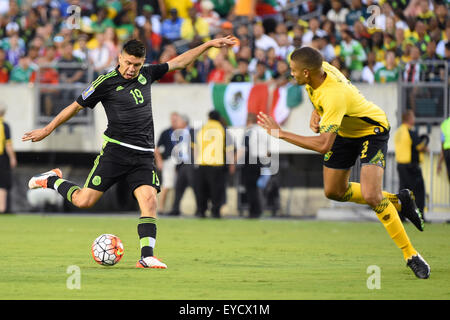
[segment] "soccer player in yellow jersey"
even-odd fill
[[[324,61],[319,51],[309,47],[295,49],[291,56],[291,73],[299,85],[305,85],[314,108],[310,121],[310,126],[313,131],[321,134],[314,136],[302,136],[282,130],[273,118],[263,113],[258,114],[258,122],[270,135],[298,146],[324,154],[323,171],[325,196],[330,199],[344,202],[348,201],[368,205],[372,208],[397,246],[402,250],[405,261],[418,278],[428,279],[431,270],[427,263],[413,247],[405,231],[397,210],[402,211],[419,229],[423,230],[420,212],[416,209],[413,199],[403,199],[396,195],[382,191],[382,182],[390,127],[385,112],[379,107],[365,99],[343,74],[337,69]],[[361,166],[360,183],[349,182],[350,170],[359,155]]]

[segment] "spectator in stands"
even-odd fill
[[[320,24],[318,19],[316,18],[311,18],[309,21],[309,30],[303,35],[302,39],[302,43],[306,46],[310,46],[312,41],[313,41],[314,36],[322,37],[327,35],[327,34],[324,30],[320,29]]]
[[[78,40],[74,47],[73,56],[83,61],[85,61],[88,59],[89,49],[87,48],[88,36],[87,34],[80,34],[78,38]]]
[[[361,44],[357,41],[353,39],[352,31],[347,30],[342,31],[342,40],[340,43],[340,56],[344,61],[346,66],[350,71],[351,81],[360,81],[363,65],[367,58],[365,51]]]
[[[366,83],[373,84],[375,81],[375,74],[379,68],[380,68],[384,65],[380,62],[376,62],[376,55],[373,51],[369,51],[367,55],[367,61],[362,71],[362,76],[361,80]]]
[[[152,31],[160,36],[161,32],[161,23],[160,18],[159,16],[154,14],[154,7],[149,4],[144,4],[142,8],[142,15],[136,17],[135,22],[137,26],[143,28],[146,22],[150,22],[152,27]]]
[[[268,70],[266,62],[259,59],[256,65],[256,70],[253,76],[253,82],[255,83],[259,83],[269,81],[272,79],[272,75],[270,71],[271,70]]]
[[[271,73],[272,75],[275,73],[277,66],[278,59],[277,58],[275,48],[269,48],[266,53],[266,65],[268,69]]]
[[[351,31],[355,31],[353,30],[352,30],[355,23],[355,22],[360,21],[366,17],[367,12],[367,8],[363,5],[361,0],[351,0],[351,2],[348,14],[346,16],[345,21],[346,23],[349,27]]]
[[[138,35],[136,38],[140,39],[146,46],[146,63],[151,63],[157,60],[161,52],[161,48],[162,40],[161,36],[153,31],[153,24],[149,21],[145,21],[143,28],[135,28],[135,33],[137,29]]]
[[[175,82],[178,83],[201,83],[202,81],[201,76],[197,67],[198,63],[194,62],[190,63],[186,68],[175,74]]]
[[[278,45],[274,39],[264,33],[264,28],[262,24],[260,23],[255,23],[253,26],[254,44],[256,49],[257,48],[266,51],[271,48],[273,48],[277,51],[279,49]]]
[[[171,14],[173,9],[176,9],[180,18],[185,19],[189,17],[189,9],[193,7],[193,2],[190,0],[164,0],[167,12],[168,10],[169,14]]]
[[[81,67],[82,60],[78,58],[73,55],[73,46],[71,42],[64,42],[62,49],[62,56],[58,60],[58,68],[59,78],[62,83],[83,83],[87,82],[84,71]],[[77,98],[78,94],[78,88],[65,88],[60,91],[62,101],[58,104],[63,105],[68,105]]]
[[[367,29],[362,22],[358,20],[353,25],[353,36],[355,40],[361,43],[361,44],[364,48],[368,48],[370,47],[371,39],[371,35],[368,31]]]
[[[211,0],[214,6],[214,11],[218,13],[220,17],[224,19],[228,19],[230,13],[234,6],[235,0]]]
[[[105,42],[105,37],[104,33],[96,33],[96,39],[98,43],[97,47],[88,51],[88,58],[90,63],[93,67],[94,71],[94,76],[95,78],[102,74],[104,74],[115,68],[116,62],[113,57],[109,47]]]
[[[392,51],[388,51],[386,54],[386,61],[385,66],[380,67],[376,72],[375,75],[375,81],[378,83],[382,83],[397,82],[399,75],[400,71],[396,64],[395,57],[395,53]]]
[[[326,36],[324,37],[314,36],[310,46],[320,51],[326,61],[328,62],[332,61],[335,57],[335,54],[333,46],[329,44],[327,40],[329,38]]]
[[[61,110],[55,109],[55,105],[57,105],[57,100],[60,96],[60,93],[58,89],[49,87],[39,88],[40,100],[41,114],[47,116],[55,115]],[[40,84],[59,84],[59,74],[52,64],[43,64],[39,66],[39,70],[32,73],[30,78],[30,82],[37,82]]]
[[[418,20],[415,26],[415,31],[412,35],[412,38],[414,42],[415,40],[415,44],[420,50],[423,55],[426,51],[427,43],[431,40],[430,36],[427,33],[427,27],[423,22],[419,21]]]
[[[25,50],[19,44],[19,36],[16,34],[14,34],[8,38],[8,43],[3,47],[6,48],[6,57],[9,62],[15,67],[18,63],[21,56],[25,55]]]
[[[7,83],[9,80],[10,75],[13,68],[13,65],[7,60],[6,59],[6,54],[4,49],[0,48],[0,83]]]
[[[208,77],[210,73],[213,69],[214,65],[213,61],[209,58],[207,53],[203,53],[197,60],[196,68],[198,69],[199,76],[202,83],[206,83],[208,81]]]
[[[428,42],[426,52],[421,58],[425,62],[426,62],[423,66],[423,79],[426,81],[442,81],[445,76],[444,71],[445,69],[443,64],[443,60],[441,56],[437,55],[436,50],[436,41],[432,40]]]
[[[227,64],[226,66],[227,61],[225,59],[223,54],[218,54],[214,60],[214,69],[209,73],[207,82],[222,83],[227,83],[229,79],[228,80],[227,69]]]
[[[118,36],[114,28],[110,27],[107,27],[104,32],[105,38],[104,42],[106,47],[110,50],[109,51],[111,59],[111,67],[115,67],[117,63],[119,52],[120,54],[119,40]]]
[[[277,58],[284,60],[288,58],[289,54],[293,52],[295,48],[291,43],[291,42],[287,33],[281,33],[276,35],[276,38],[278,46],[278,51],[276,52]]]
[[[233,20],[238,24],[247,24],[253,22],[254,19],[256,15],[256,9],[257,1],[241,0],[235,0],[234,5],[230,12],[229,19]]]
[[[396,43],[394,39],[394,35],[390,33],[386,32],[383,35],[383,49],[384,51],[395,50],[396,48]]]
[[[448,20],[445,29],[443,33],[442,38],[438,43],[436,49],[436,53],[442,57],[446,56],[445,55],[445,46],[450,40],[450,20]]]
[[[9,125],[5,122],[3,118],[6,112],[6,106],[2,101],[0,104],[0,171],[0,213],[6,213],[9,208],[8,207],[7,198],[8,200],[8,193],[12,186],[12,174],[11,169],[14,169],[17,165],[17,160],[16,156],[11,140],[11,131]]]
[[[12,70],[10,76],[10,82],[23,83],[28,83],[34,71],[30,66],[30,59],[26,56],[21,56],[18,63]]]
[[[106,2],[98,5],[98,10],[92,14],[90,18],[92,22],[91,25],[92,30],[96,33],[103,33],[106,29],[107,27],[111,27],[115,28],[115,25],[112,19],[108,17],[108,10],[106,6]]]
[[[290,73],[290,69],[287,61],[285,60],[279,60],[277,64],[277,67],[275,72],[273,76],[274,79],[279,79],[282,77],[284,77],[284,79],[289,79],[291,78]]]
[[[62,52],[62,56],[58,59],[58,63],[67,64],[73,64],[73,66],[63,66],[59,68],[59,73],[60,79],[62,83],[73,83],[80,82],[84,74],[83,69],[82,71],[80,67],[82,60],[78,58],[73,55],[73,45],[69,42],[65,42],[62,47],[63,51]],[[78,68],[76,65],[79,64]]]
[[[159,63],[165,63],[169,61],[177,56],[175,45],[171,44],[165,44],[164,49],[159,58]],[[173,83],[174,81],[174,77],[177,72],[180,72],[177,70],[173,70],[164,74],[164,75],[159,81],[159,83]]]
[[[233,75],[230,81],[231,82],[250,82],[251,80],[250,73],[249,75],[248,69],[249,61],[246,59],[242,58],[238,60],[238,68],[237,72]]]
[[[214,11],[214,5],[212,1],[207,0],[203,0],[202,2],[201,0],[200,6],[201,10],[199,14],[199,17],[203,19],[208,23],[210,36],[211,35],[213,35],[219,32],[220,30],[221,21],[218,12]]]
[[[438,26],[441,31],[444,31],[446,28],[450,19],[447,6],[444,2],[440,2],[435,4],[435,14]],[[447,39],[449,39],[448,36]]]
[[[336,25],[337,30],[341,30],[343,24],[344,25],[345,24],[347,15],[349,13],[349,9],[345,8],[340,0],[331,0],[331,5],[332,9],[327,12],[327,19],[328,19],[335,23]]]
[[[33,45],[30,45],[27,56],[30,58],[30,64],[33,68],[37,69],[38,66],[37,63],[39,56],[39,48]]]
[[[181,38],[188,41],[192,41],[196,37],[205,41],[209,40],[209,25],[207,21],[201,17],[198,17],[195,7],[191,7],[188,12],[189,16],[183,20],[180,32]]]
[[[442,169],[442,162],[446,161],[445,162],[446,165],[448,178],[448,179],[450,183],[450,117],[449,117],[441,123],[441,151],[437,167],[437,174],[441,174],[440,173]]]
[[[395,28],[398,29],[406,30],[409,28],[407,23],[406,22],[407,19],[406,18],[404,14],[402,9],[397,8],[397,10],[394,6],[394,3],[391,2],[391,6],[393,7],[394,11],[394,15],[393,15],[395,23]]]
[[[165,19],[162,24],[161,31],[161,35],[163,39],[163,43],[172,42],[180,39],[181,37],[181,27],[183,20],[183,19],[178,16],[178,12],[176,8],[171,8],[169,14],[170,14],[170,18]]]
[[[418,21],[421,21],[425,23],[426,24],[428,24],[433,17],[435,16],[434,12],[430,9],[429,2],[429,0],[420,0],[419,3],[419,8],[417,17],[416,17]]]
[[[414,130],[415,120],[415,116],[413,110],[409,110],[402,114],[402,124],[397,130],[394,135],[395,155],[400,182],[399,190],[406,189],[413,191],[417,206],[423,215],[424,214],[425,200],[425,187],[420,162],[422,161],[421,153],[428,151],[426,143],[420,139],[418,133]]]
[[[416,46],[412,46],[410,50],[410,61],[405,65],[403,73],[403,81],[415,83],[421,81],[421,76],[423,68],[421,64],[421,54],[420,49]],[[407,98],[407,105],[413,110],[415,110],[416,102],[415,104],[416,99],[416,95],[419,89],[415,86],[414,87],[406,89],[407,93],[406,92]]]

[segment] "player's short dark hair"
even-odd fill
[[[213,110],[209,112],[208,117],[209,119],[213,120],[220,121],[221,116],[219,112],[215,110]]]
[[[139,40],[135,39],[133,39],[126,42],[123,47],[123,51],[124,51],[130,55],[140,58],[145,57],[146,51],[144,44]]]
[[[305,47],[295,49],[291,55],[291,60],[301,63],[305,68],[313,70],[314,69],[318,69],[322,66],[323,60],[323,58],[320,52],[314,48],[305,46]]]

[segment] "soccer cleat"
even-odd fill
[[[418,254],[411,257],[411,258],[407,260],[407,267],[411,268],[411,269],[418,278],[422,279],[426,279],[429,277],[430,273],[430,267],[426,261],[419,255],[421,254]]]
[[[401,203],[401,209],[400,214],[406,218],[411,221],[418,230],[423,231],[424,229],[424,222],[422,214],[416,205],[414,196],[413,192],[408,189],[401,189],[397,195],[397,196]]]
[[[160,260],[153,256],[148,257],[142,258],[137,262],[136,267],[139,268],[152,268],[163,269],[167,269],[167,265],[160,261]]]
[[[58,167],[47,172],[37,175],[33,176],[29,181],[28,185],[29,189],[43,188],[47,188],[47,179],[52,176],[57,176],[62,179],[62,173],[60,169]]]

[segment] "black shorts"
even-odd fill
[[[12,183],[12,172],[10,167],[9,158],[5,156],[0,156],[0,189],[5,189],[7,190],[11,189]]]
[[[381,134],[365,136],[360,138],[344,138],[338,135],[337,136],[331,150],[324,155],[323,165],[329,168],[338,169],[350,169],[355,163],[359,156],[360,158],[361,166],[369,164],[376,165],[385,168],[386,162],[387,147],[389,138],[389,130]]]
[[[112,185],[120,180],[124,179],[128,184],[132,193],[138,187],[142,185],[149,185],[155,188],[159,193],[160,189],[160,181],[154,166],[154,156],[152,152],[148,152],[136,150],[113,143],[109,142],[105,142],[101,152],[94,161],[94,165],[86,181],[84,186],[99,191],[104,192],[109,189]]]

